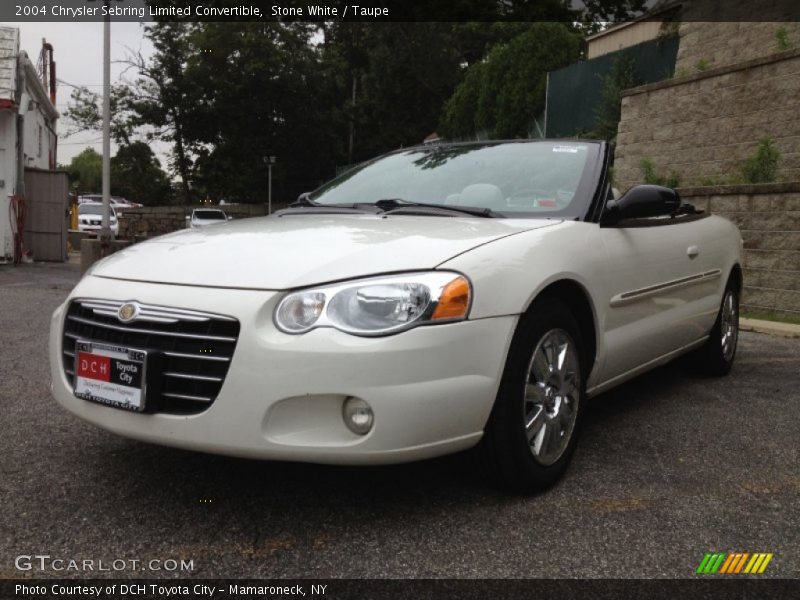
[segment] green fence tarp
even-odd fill
[[[641,43],[631,47],[578,63],[549,73],[548,78],[546,114],[546,136],[552,138],[570,137],[589,133],[594,129],[596,111],[601,99],[604,76],[611,72],[615,59],[633,59],[636,80],[641,84],[651,83],[665,80],[673,76],[677,56],[679,41],[678,36]]]

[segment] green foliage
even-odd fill
[[[790,49],[791,45],[788,38],[788,33],[786,27],[780,27],[775,31],[775,36],[777,43],[779,51],[785,51]]]
[[[146,143],[140,141],[121,146],[115,156],[111,158],[111,171],[112,193],[146,205],[160,205],[169,204],[171,199],[171,185],[166,173],[162,170],[160,163],[150,148]]]
[[[583,16],[583,21],[594,21],[607,22],[611,21],[618,22],[629,20],[633,14],[644,12],[647,3],[643,0],[585,0],[581,3],[571,3],[574,4],[582,4],[586,7]],[[537,4],[521,0],[516,0],[520,4]]]
[[[800,325],[800,316],[792,314],[771,310],[741,310],[741,318],[762,320]]]
[[[68,135],[76,132],[89,130],[98,132],[102,130],[101,96],[84,87],[72,90],[69,104],[63,115],[71,126],[67,133]],[[111,122],[111,138],[118,143],[123,144],[129,142],[133,129],[125,104],[129,96],[129,89],[124,85],[114,85],[111,90],[110,104]]]
[[[449,23],[418,23],[366,24],[366,39],[368,64],[361,72],[359,96],[357,100],[357,117],[360,121],[357,131],[358,145],[353,158],[358,161],[403,145],[419,143],[436,128],[442,106],[460,80],[462,59],[453,43],[453,28]]]
[[[780,154],[779,150],[775,147],[774,142],[771,138],[762,138],[755,153],[747,158],[741,169],[741,174],[745,182],[753,184],[774,182],[776,179],[776,175]]]
[[[122,196],[130,200],[152,205],[169,203],[171,188],[169,180],[149,146],[143,142],[132,142],[119,148],[116,155],[111,158],[111,194]],[[102,156],[92,148],[87,148],[75,156],[66,168],[71,190],[79,194],[100,193],[102,184]]]
[[[615,140],[621,115],[621,92],[638,84],[635,72],[635,64],[633,58],[622,53],[614,59],[611,71],[601,78],[603,82],[600,102],[595,111],[595,129],[591,136],[611,141]]]
[[[190,40],[195,51],[188,62],[187,73],[202,91],[202,103],[190,113],[192,120],[185,131],[194,151],[193,180],[197,193],[215,198],[244,202],[267,202],[268,170],[263,157],[275,156],[278,160],[272,171],[273,200],[294,200],[298,193],[315,186],[335,165],[336,155],[340,156],[344,132],[337,140],[337,129],[341,124],[345,107],[337,104],[337,91],[346,85],[341,63],[329,57],[326,61],[309,41],[314,29],[303,23],[204,23],[193,32]]]
[[[442,134],[450,138],[473,135],[475,131],[475,114],[481,94],[486,68],[486,63],[477,63],[468,69],[463,80],[446,104],[443,118],[438,130]]]
[[[87,148],[72,158],[70,163],[66,168],[71,190],[79,194],[88,193],[96,193],[101,190],[102,180],[102,156],[92,148]]]
[[[709,69],[710,67],[710,63],[705,59],[699,59],[695,65],[696,70],[701,72]]]
[[[685,67],[681,67],[677,69],[676,69],[673,75],[673,78],[679,78],[688,76],[690,74],[686,68]]]
[[[726,178],[720,177],[704,177],[700,179],[700,185],[708,187],[711,186],[717,186],[726,185],[730,183]]]
[[[173,150],[170,165],[181,179],[184,203],[191,200],[190,185],[193,143],[189,129],[203,119],[202,87],[188,69],[188,59],[194,50],[191,40],[195,26],[184,23],[160,22],[145,28],[146,34],[155,49],[153,56],[146,60],[139,54],[130,55],[125,62],[135,77],[133,82],[112,86],[110,101],[112,118],[111,135],[118,144],[128,144],[138,132],[148,141],[157,140],[171,144]],[[64,114],[78,131],[87,130],[99,131],[102,127],[101,97],[85,88],[73,90],[70,105]]]
[[[658,41],[662,41],[679,36],[680,21],[674,17],[673,18],[666,20],[660,25],[657,37]]]
[[[667,177],[656,172],[654,163],[651,159],[643,158],[640,163],[640,168],[642,172],[644,182],[647,184],[658,185],[673,188],[679,187],[680,183],[680,176],[672,170]]]
[[[567,65],[580,58],[582,39],[562,23],[533,23],[509,42],[493,47],[485,62],[473,65],[467,70],[464,79],[447,102],[439,127],[440,133],[448,137],[471,137],[482,131],[488,132],[492,137],[510,138],[527,136],[535,118],[544,108],[547,72]]]

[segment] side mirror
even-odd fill
[[[673,189],[655,185],[637,185],[628,190],[623,196],[618,199],[608,201],[601,217],[601,226],[611,227],[616,226],[622,221],[630,219],[638,219],[670,215],[676,212],[679,208],[681,203],[679,194]]]

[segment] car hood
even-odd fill
[[[433,268],[453,257],[485,243],[529,230],[556,224],[557,220],[506,219],[357,215],[285,215],[238,220],[203,229],[183,230],[134,245],[109,257],[94,269],[93,275],[118,279],[186,285],[279,290],[382,273]]]

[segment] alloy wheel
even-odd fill
[[[580,376],[580,366],[576,343],[564,329],[553,329],[543,335],[535,349],[527,371],[523,415],[526,438],[531,452],[536,461],[545,466],[552,465],[562,456],[571,439],[577,418],[581,387]]]
[[[722,352],[724,360],[728,362],[732,359],[736,348],[738,336],[738,304],[736,296],[732,290],[728,290],[725,295],[722,307],[720,324],[720,328]]]

